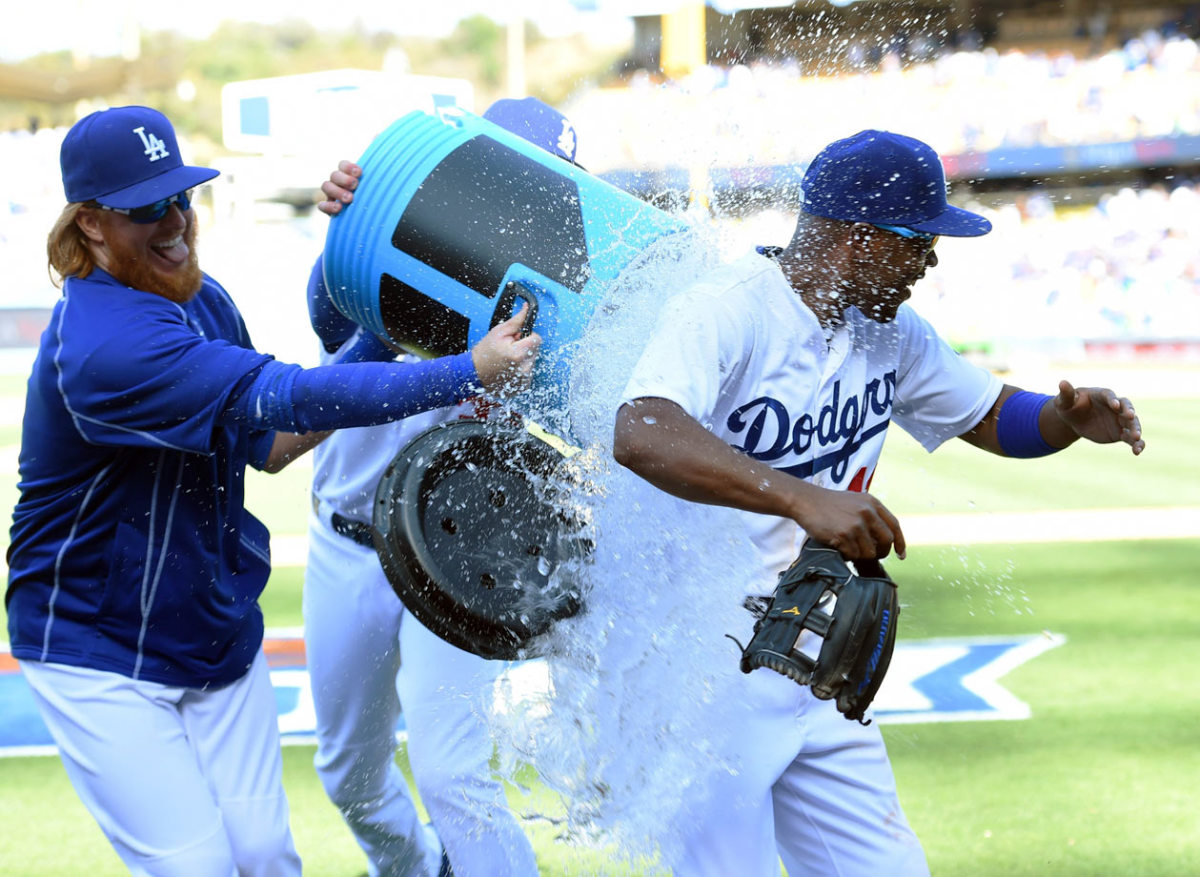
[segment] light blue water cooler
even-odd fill
[[[531,416],[560,421],[570,375],[572,345],[581,338],[596,308],[617,277],[656,240],[685,230],[685,223],[475,115],[464,114],[440,118],[417,110],[399,119],[373,141],[360,160],[364,172],[352,206],[330,222],[324,260],[326,282],[336,306],[350,318],[417,355],[438,356],[466,351],[527,299],[536,305],[533,326],[543,339],[542,351],[527,400]]]
[[[360,160],[363,176],[350,208],[330,222],[324,254],[325,279],[336,306],[350,318],[418,355],[439,356],[466,351],[525,301],[531,304],[533,327],[544,339],[530,389],[513,403],[527,421],[523,430],[502,422],[455,421],[428,430],[401,448],[379,482],[373,516],[374,544],[391,585],[410,612],[444,640],[488,658],[519,659],[539,653],[541,638],[557,620],[579,612],[586,590],[575,571],[587,566],[591,537],[571,502],[560,499],[564,464],[571,451],[555,437],[570,439],[571,366],[598,305],[621,295],[620,274],[635,274],[639,258],[684,237],[686,224],[470,113],[442,118],[415,111],[401,118],[374,140]]]

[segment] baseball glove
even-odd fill
[[[765,666],[811,688],[816,698],[836,700],[837,709],[850,719],[869,724],[862,719],[886,673],[893,652],[899,607],[896,586],[877,560],[856,561],[854,570],[837,550],[808,539],[793,564],[783,572],[739,664],[744,673]],[[801,636],[808,630],[822,638],[816,659],[801,651]]]

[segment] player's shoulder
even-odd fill
[[[903,340],[908,344],[923,347],[940,343],[942,339],[936,328],[906,302],[899,307],[894,323]]]
[[[215,309],[239,312],[237,307],[228,291],[217,281],[205,272],[202,276],[201,285],[193,301]]]
[[[208,274],[203,274],[201,287],[191,301],[187,303],[186,308],[195,319],[209,327],[219,327],[218,334],[225,335],[231,332],[241,335],[244,324],[242,315],[231,295],[222,285]]]
[[[159,316],[180,321],[182,313],[178,305],[161,296],[129,287],[103,271],[95,270],[84,278],[71,276],[65,280],[60,304],[62,313],[62,329],[86,336],[102,336],[112,333],[123,335],[130,332],[139,332],[154,323]]]
[[[211,295],[222,299],[232,304],[232,299],[226,289],[214,278],[210,275],[202,272],[201,294]]]
[[[750,317],[760,312],[765,301],[771,298],[773,289],[777,289],[782,281],[777,268],[770,259],[756,253],[750,253],[731,261],[721,263],[676,297],[676,307],[703,308],[714,313],[725,313],[731,317]]]
[[[887,323],[880,323],[861,316],[860,326],[855,328],[856,345],[869,352],[869,356],[890,359],[901,369],[937,369],[944,365],[947,357],[955,357],[952,349],[941,336],[934,326],[909,305],[905,303],[899,307],[895,319]]]
[[[725,264],[724,278],[729,285],[738,289],[752,289],[764,285],[781,288],[786,286],[777,263],[772,255],[773,248],[756,248]]]

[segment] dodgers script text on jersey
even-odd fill
[[[830,453],[818,453],[808,462],[781,468],[797,477],[805,478],[828,468],[834,484],[843,483],[850,455],[864,442],[886,430],[889,422],[897,372],[891,370],[880,379],[869,380],[861,395],[850,395],[843,399],[841,380],[834,381],[829,402],[821,407],[817,417],[806,411],[793,421],[785,402],[765,395],[733,410],[727,425],[733,435],[745,434],[743,441],[737,446],[754,458],[770,463],[789,455],[806,455],[816,440],[818,449],[841,445]],[[856,476],[853,489],[862,489],[862,480]]]
[[[664,306],[654,340],[636,365],[624,398],[659,397],[676,403],[728,444],[778,469],[830,489],[861,490],[871,483],[890,421],[894,421],[930,451],[978,423],[997,398],[1003,383],[997,378],[963,361],[919,315],[904,305],[891,323],[874,322],[852,307],[846,310],[844,323],[828,336],[771,259],[751,252]],[[763,567],[746,583],[749,593],[769,594],[777,575],[795,556],[804,532],[791,520],[747,513],[741,517],[764,558]]]

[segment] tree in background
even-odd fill
[[[372,30],[361,18],[343,32],[321,31],[300,18],[271,25],[224,21],[208,39],[196,40],[171,32],[142,33],[138,58],[131,60],[116,58],[80,59],[67,50],[39,55],[15,65],[0,65],[0,131],[68,125],[76,121],[80,100],[110,105],[137,103],[154,106],[170,116],[195,145],[199,159],[222,152],[220,90],[228,82],[347,68],[380,70],[390,50],[400,49],[408,56],[411,73],[459,78],[473,82],[480,107],[503,95],[506,44],[504,26],[481,14],[461,20],[444,38],[419,38]],[[530,92],[554,104],[560,104],[574,89],[603,78],[622,52],[617,48],[596,49],[582,37],[548,40],[528,21],[524,27]]]

